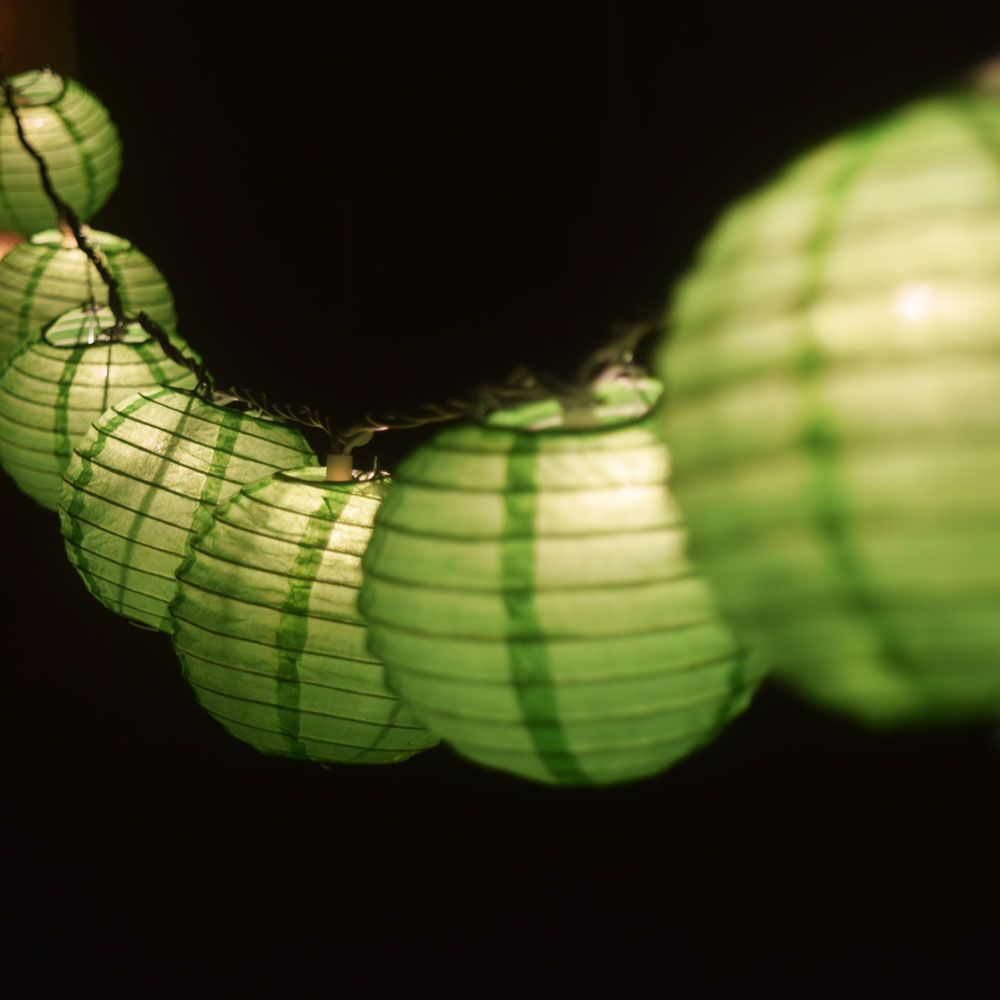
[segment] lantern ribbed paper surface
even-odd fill
[[[179,585],[174,607],[174,646],[201,704],[235,736],[264,752],[324,762],[386,763],[400,761],[439,742],[387,690],[384,667],[365,649],[365,629],[356,605],[361,579],[361,558],[370,540],[375,513],[388,487],[385,481],[326,483],[325,469],[313,467],[276,475],[246,487],[216,511],[211,523],[192,540],[190,552],[178,574]]]
[[[60,232],[54,230],[41,233],[18,245],[0,260],[0,361],[6,359],[18,344],[38,337],[45,325],[65,312],[94,301],[102,305],[107,304],[106,290],[96,270],[72,240],[66,241]],[[119,284],[123,305],[130,314],[144,311],[162,326],[181,350],[186,346],[175,334],[176,320],[171,293],[162,275],[151,261],[128,241],[107,233],[88,230],[89,241],[102,256]]]
[[[112,610],[135,621],[170,632],[168,608],[176,590],[175,573],[187,550],[189,537],[209,522],[213,508],[246,484],[282,468],[294,468],[316,458],[302,435],[293,427],[215,404],[184,390],[164,388],[137,393],[115,405],[98,420],[76,448],[67,469],[60,499],[60,512],[67,553],[95,597]]]
[[[917,103],[837,139],[795,162],[769,186],[739,203],[724,216],[674,297],[672,338],[660,357],[671,403],[665,424],[677,467],[676,485],[691,522],[694,550],[743,636],[793,683],[823,703],[875,723],[1000,715],[1000,370],[995,360],[1000,346],[1000,100],[995,96],[961,91]]]
[[[711,596],[685,557],[685,532],[667,487],[668,456],[645,413],[659,386],[642,383],[643,399],[637,399],[635,386],[610,388],[598,413],[606,425],[571,431],[555,403],[530,404],[493,415],[486,423],[448,427],[404,461],[376,519],[376,530],[366,557],[361,607],[369,626],[370,649],[386,663],[392,688],[423,722],[471,759],[547,783],[604,784],[656,773],[711,738],[747,700],[755,679],[713,609]]]
[[[116,187],[121,167],[121,147],[116,128],[102,103],[80,84],[47,70],[25,72],[9,79],[19,98],[17,106],[28,141],[45,158],[56,193],[86,222],[102,207]],[[0,95],[0,230],[29,234],[57,225],[57,215],[41,186],[38,167],[19,141],[14,118]]]
[[[73,310],[49,324],[41,340],[25,345],[12,357],[0,375],[0,464],[23,491],[47,508],[56,511],[64,472],[73,447],[110,405],[140,390],[167,384],[194,386],[195,377],[185,368],[168,359],[159,346],[136,324],[130,324],[121,341],[108,341],[106,331],[114,326],[114,318],[107,308]]]

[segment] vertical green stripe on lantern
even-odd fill
[[[168,608],[176,589],[175,572],[183,559],[192,533],[209,520],[212,509],[246,484],[279,469],[297,467],[315,456],[298,430],[286,424],[223,406],[184,390],[164,388],[144,391],[112,407],[95,424],[75,450],[65,474],[60,506],[67,555],[80,571],[90,591],[111,610],[148,626],[169,631]]]
[[[327,483],[324,469],[314,466],[279,473],[247,486],[216,510],[209,524],[192,539],[189,553],[178,571],[178,592],[172,606],[174,645],[187,678],[202,706],[234,736],[265,753],[330,763],[389,763],[402,760],[439,742],[402,707],[386,684],[384,668],[365,648],[365,629],[357,608],[361,558],[369,542],[374,515],[388,486],[384,481]]]
[[[792,162],[776,179],[726,212],[703,246],[696,265],[678,286],[671,309],[672,339],[658,359],[670,389],[663,423],[678,465],[678,488],[690,518],[694,550],[741,634],[792,685],[821,704],[873,724],[907,724],[995,718],[1000,709],[1000,629],[991,610],[1000,598],[1000,538],[995,529],[1000,481],[993,445],[1000,430],[1000,377],[993,362],[1000,333],[1000,294],[994,277],[1000,265],[1000,171],[991,135],[1000,135],[1000,97],[995,89],[973,87],[912,103],[870,125],[832,140]]]
[[[378,515],[372,544],[367,553],[360,606],[369,626],[369,648],[386,663],[391,684],[405,706],[469,759],[540,781],[563,784],[606,784],[655,774],[714,736],[721,722],[742,709],[759,677],[741,668],[742,659],[705,586],[686,559],[684,529],[667,487],[668,457],[646,412],[658,389],[653,382],[604,385],[587,428],[571,425],[559,406],[530,405],[496,413],[484,423],[448,426],[403,462]]]
[[[539,439],[531,434],[515,439],[509,455],[505,495],[506,518],[504,534],[510,538],[502,547],[502,581],[504,602],[513,638],[508,641],[512,680],[523,715],[523,720],[542,763],[556,782],[587,785],[588,779],[577,763],[567,742],[558,711],[557,694],[553,684],[545,643],[534,640],[521,640],[522,635],[542,635],[543,628],[535,607],[535,552],[531,541],[535,533],[535,471]]]
[[[71,310],[48,325],[42,339],[21,347],[0,373],[0,465],[15,481],[19,488],[45,507],[56,511],[64,472],[74,446],[111,404],[144,389],[152,389],[166,381],[179,386],[194,384],[194,377],[187,369],[170,360],[136,324],[129,324],[120,340],[111,342],[103,332],[115,325],[108,308]]]

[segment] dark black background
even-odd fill
[[[56,521],[10,488],[4,489],[3,638],[7,959],[0,976],[27,976],[28,995],[257,995],[481,995],[722,996],[755,986],[776,995],[997,995],[1000,742],[987,731],[876,735],[816,712],[774,687],[713,746],[655,780],[601,791],[553,791],[475,768],[440,748],[393,768],[326,770],[259,756],[231,739],[195,705],[164,637],[127,626],[92,601],[63,557]],[[437,399],[503,375],[518,362],[568,372],[615,322],[657,308],[718,210],[808,143],[953,77],[992,52],[1000,38],[994,4],[881,6],[689,4],[650,12],[637,5],[368,6],[113,2],[78,5],[79,77],[110,106],[126,144],[123,181],[97,224],[136,241],[170,278],[184,331],[220,378],[319,406],[340,418]],[[389,465],[420,438],[400,432],[378,443]]]

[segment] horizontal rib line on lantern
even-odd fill
[[[269,644],[260,640],[254,640],[206,629],[188,620],[174,615],[175,619],[183,622],[186,626],[240,642],[247,642],[299,656],[319,657],[324,659],[377,666],[383,666],[376,661],[362,660],[352,657]],[[262,678],[272,682],[276,682],[276,675],[222,663],[201,653],[184,648],[179,642],[175,642],[175,649],[201,663],[232,672]],[[298,678],[295,683],[304,686],[390,701],[394,702],[398,700],[394,695],[361,690],[335,685],[323,684],[316,681]]]
[[[421,579],[408,580],[378,572],[366,567],[364,571],[366,576],[394,585],[411,589],[422,589],[461,594],[470,593],[489,595],[516,594],[526,593],[549,594],[574,593],[578,591],[605,590],[612,586],[615,590],[628,589],[638,589],[687,582],[700,576],[695,570],[688,570],[682,573],[669,576],[630,581],[617,581],[611,582],[604,580],[592,583],[582,583],[541,586],[536,584],[514,587],[490,587],[452,586],[427,582]]]
[[[934,435],[923,428],[917,432],[900,430],[890,433],[874,434],[870,431],[863,434],[847,434],[834,427],[833,436],[837,450],[849,450],[870,456],[884,449],[893,452],[924,449],[927,444],[949,445],[943,451],[954,454],[954,436],[960,434],[969,437],[981,436],[983,440],[967,450],[979,451],[996,445],[996,428],[984,425],[951,426]],[[800,433],[767,448],[754,451],[741,450],[738,455],[718,456],[684,464],[683,477],[685,482],[708,475],[719,469],[751,467],[758,472],[763,462],[787,462],[799,452],[808,452],[815,449],[815,444],[807,440]],[[911,447],[900,449],[903,444]]]
[[[714,738],[715,733],[703,726],[696,729],[651,741],[626,742],[621,740],[599,745],[593,744],[567,749],[547,748],[543,751],[533,748],[520,748],[481,743],[462,738],[461,746],[487,751],[493,754],[536,757],[540,759],[557,757],[570,759],[581,756],[606,755],[632,753],[637,751],[652,750],[698,737],[698,744],[707,742]],[[531,729],[557,728],[562,726],[561,722],[546,723],[532,720]]]
[[[299,739],[314,743],[320,743],[373,753],[398,754],[401,750],[410,748],[396,748],[379,746],[378,741],[366,746],[362,746],[340,742],[310,734]],[[285,738],[289,738],[289,734],[280,730],[276,730],[252,724],[242,720],[233,719],[220,713],[213,707],[211,715],[222,722],[238,727]],[[385,725],[378,724],[380,729],[385,733]],[[404,728],[393,725],[388,728]],[[355,723],[360,720],[348,720]]]
[[[274,643],[242,636],[236,637],[229,633],[210,628],[175,613],[174,617],[189,627],[226,639],[247,643],[272,650],[277,648]],[[327,653],[308,651],[308,655],[377,667],[380,671],[385,669],[383,663],[376,659],[366,659],[340,654]],[[296,649],[286,650],[299,655],[304,651]],[[190,654],[203,658],[198,654]]]
[[[152,482],[99,461],[95,455],[80,455],[86,462],[118,477],[190,501],[202,503],[202,494],[195,496],[172,489],[161,482]],[[214,478],[241,488],[245,484],[239,481],[228,479],[223,475],[187,466],[153,452],[147,452],[157,457],[165,464],[203,475],[207,478]],[[232,457],[245,458],[245,456],[236,456],[219,448],[215,455],[228,455]],[[251,464],[264,465],[259,459],[246,459]],[[74,489],[78,489],[75,483],[65,479]],[[90,493],[100,499],[105,499],[99,494]]]
[[[278,711],[281,707],[270,701],[266,701],[217,690],[187,676],[187,681],[195,688],[231,701],[260,706]],[[295,710],[298,714],[315,716],[320,718],[331,719],[379,728],[383,728],[386,724],[382,722],[374,722],[349,716],[336,715],[332,713],[319,711],[298,706]],[[426,733],[426,727],[422,725],[413,726],[392,722],[389,728]]]
[[[221,476],[210,469],[200,469],[192,465],[187,465],[172,458],[168,458],[161,453],[107,431],[102,431],[102,438],[107,441],[114,441],[157,458],[181,469],[186,469],[190,472],[196,472],[202,475],[225,480],[225,476]],[[215,455],[225,455],[231,458],[238,458],[255,465],[263,465],[260,458],[237,451],[231,451],[218,445],[211,444],[168,431],[158,428],[161,434],[166,433],[180,441],[186,441]],[[284,446],[266,438],[257,438],[274,447],[287,447],[289,451],[293,450],[288,446]],[[132,420],[130,416],[127,423],[131,424],[142,423],[142,420]],[[242,431],[237,427],[236,432],[238,437],[242,437]],[[217,431],[220,424],[211,424]],[[254,435],[246,435],[250,438]]]
[[[703,532],[699,539],[698,552],[701,562],[720,553],[727,557],[740,554],[741,549],[754,550],[761,540],[778,536],[802,536],[812,541],[816,537],[814,524],[787,520],[769,524],[742,522],[727,530],[710,533]],[[914,509],[904,511],[885,509],[875,511],[853,504],[850,509],[850,522],[856,528],[884,531],[883,537],[902,536],[942,525],[942,510],[934,508]],[[959,537],[970,532],[978,533],[984,525],[994,525],[997,519],[996,507],[985,506],[979,510],[961,509],[963,520],[962,525],[950,520],[946,523],[947,533],[937,530],[935,537]],[[952,507],[949,512],[953,514],[956,508]]]
[[[905,375],[908,369],[923,375],[928,366],[939,360],[995,363],[997,351],[986,347],[981,350],[958,350],[946,343],[936,350],[922,349],[901,357],[897,345],[887,349],[883,357],[870,349],[856,355],[826,354],[820,349],[809,355],[816,358],[813,372],[826,377],[843,375],[848,376],[882,374]],[[794,356],[781,365],[765,362],[757,368],[733,371],[722,376],[710,375],[704,378],[685,382],[675,377],[671,381],[671,403],[676,405],[710,399],[717,394],[727,393],[735,387],[750,388],[756,383],[773,384],[759,390],[761,395],[771,396],[775,380],[789,387],[798,387],[801,379],[801,362]],[[790,339],[790,355],[802,355],[802,347]]]
[[[552,724],[579,726],[607,722],[611,723],[650,718],[673,714],[685,709],[707,704],[717,704],[720,698],[732,697],[734,684],[695,698],[662,703],[652,708],[628,712],[610,713],[588,716],[578,716],[566,711],[564,707],[560,709],[559,719]],[[411,693],[407,693],[404,698],[407,705],[423,711],[427,718],[437,715],[495,726],[507,727],[523,731],[525,724],[523,717],[504,718],[470,713],[441,708],[414,699]],[[532,727],[540,724],[533,719]],[[520,686],[514,681],[513,687]]]
[[[470,544],[516,539],[533,540],[567,540],[624,535],[637,535],[645,533],[682,532],[686,530],[685,522],[677,521],[636,527],[614,528],[603,527],[599,529],[561,533],[518,532],[484,535],[448,534],[420,530],[402,526],[394,523],[390,520],[383,519],[379,521],[381,530],[388,530],[415,537]],[[407,480],[406,487],[411,484]]]
[[[227,530],[232,529],[240,531],[253,537],[258,537],[273,541],[281,541],[289,545],[294,544],[297,549],[308,549],[348,556],[358,559],[362,558],[358,553],[343,549],[332,548],[320,543],[311,544],[294,540],[293,536],[272,534],[257,531],[230,521],[224,521]],[[273,571],[261,566],[238,562],[234,559],[212,551],[208,554],[210,558],[217,559],[244,568],[262,572],[272,573],[286,577],[306,579],[314,579],[314,577],[297,577],[290,571]],[[371,530],[369,525],[353,525],[345,521],[336,521],[338,525],[344,524],[354,527]],[[359,585],[341,584],[352,589],[359,589]],[[310,515],[300,514],[304,518]],[[243,493],[240,498],[247,497]],[[290,513],[285,508],[284,513]]]
[[[692,672],[706,668],[735,662],[747,654],[745,650],[738,649],[729,652],[677,667],[671,667],[666,673],[661,662],[652,670],[635,673],[620,673],[581,677],[567,676],[558,678],[558,685],[580,687],[596,685],[605,686],[622,682],[639,682]],[[551,688],[554,682],[548,678],[531,681],[520,679],[513,683],[509,677],[497,678],[486,678],[457,673],[450,674],[404,664],[397,657],[394,662],[395,670],[454,683],[509,688],[513,685],[524,690],[537,687]]]
[[[87,578],[99,581],[108,584],[120,592],[157,601],[165,606],[169,603],[170,599],[129,586],[118,580],[111,580],[94,572],[92,568],[88,566],[86,573]],[[146,570],[134,570],[127,566],[108,559],[91,550],[85,550],[78,546],[79,550],[100,558],[134,574],[155,579],[163,580],[167,582],[173,582],[173,578],[150,572]]]
[[[709,624],[718,625],[718,618],[713,616],[632,631],[607,632],[583,634],[562,634],[546,630],[535,635],[521,636],[507,633],[490,636],[472,635],[449,632],[434,632],[381,619],[366,613],[366,620],[391,630],[424,637],[440,641],[451,641],[485,643],[494,645],[501,641],[508,643],[547,645],[558,642],[590,642],[600,640],[628,638],[641,638],[646,636],[693,630]]]
[[[249,600],[232,594],[215,590],[194,581],[186,577],[183,582],[184,586],[207,594],[250,607],[259,607],[278,614],[306,618],[315,618],[322,621],[346,626],[354,629],[365,630],[364,622],[352,621],[321,614],[312,608],[306,608],[286,607],[281,609],[275,608],[273,604],[268,604]],[[256,569],[256,567],[248,567],[242,564],[237,564],[246,569]],[[288,574],[274,574],[284,577]]]
[[[529,488],[521,488],[503,487],[504,496],[525,495],[534,495],[540,492],[557,493],[561,495],[591,493],[604,489],[610,490],[616,486],[620,488],[634,486],[641,487],[665,483],[666,479],[646,480],[637,483],[609,481],[605,487],[587,486],[571,487],[546,484]],[[449,484],[440,484],[397,475],[393,477],[395,483],[409,487],[414,486],[423,489],[453,494],[496,495],[496,487],[485,487],[481,489],[472,489]],[[658,453],[662,454],[662,450],[658,448]]]
[[[233,414],[246,417],[245,426],[241,424],[239,431],[240,435],[254,438],[272,446],[276,444],[274,438],[259,434],[253,433],[253,420],[259,420],[278,429],[286,426],[283,422],[255,414],[252,410],[242,410],[237,407],[228,407],[201,397],[195,397],[193,392],[178,388],[177,395],[188,395],[202,403],[224,414]],[[164,403],[162,397],[152,397],[143,392],[136,393],[148,404],[159,408],[175,415],[179,414],[186,421],[195,422],[217,430],[220,424],[182,407],[176,407]],[[129,424],[138,424],[164,434],[165,427],[142,419],[136,414],[142,414],[144,407],[125,414],[116,404],[113,408],[116,414],[126,417]],[[183,435],[173,428],[167,430],[173,438],[204,446],[204,442]]]
[[[131,536],[115,532],[104,525],[99,525],[92,521],[85,519],[79,514],[71,510],[71,507],[60,504],[60,509],[69,518],[74,521],[79,521],[106,533],[130,542],[172,555],[177,555],[176,551],[160,549],[148,543],[139,541]],[[92,491],[75,483],[71,483],[73,492],[83,494],[108,505],[117,507],[131,514],[136,513],[133,509],[119,502]],[[190,525],[177,524],[148,513],[143,513],[143,520],[154,521],[167,527],[187,533],[190,529]],[[193,497],[183,497],[194,502],[198,499]],[[70,482],[64,478],[64,483]]]
[[[267,502],[259,498],[257,494],[249,493],[242,493],[241,502],[253,503],[260,506],[286,513],[294,513],[300,516],[315,519],[318,515],[301,513]],[[370,530],[372,525],[352,521],[339,516],[335,522],[339,525],[345,525]],[[352,502],[362,500],[377,503],[374,499],[359,493],[351,493]],[[295,482],[304,482],[293,477],[281,477],[280,473],[276,473],[274,478],[282,478],[286,481]],[[241,525],[236,524],[230,521],[226,521],[226,526],[243,529]],[[308,543],[301,541],[297,545],[309,547]],[[323,486],[323,482],[318,482],[312,485]]]

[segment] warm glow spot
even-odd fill
[[[896,314],[904,321],[910,323],[916,323],[926,319],[931,307],[933,295],[933,290],[931,286],[925,283],[912,283],[904,286],[897,292],[894,302]]]

